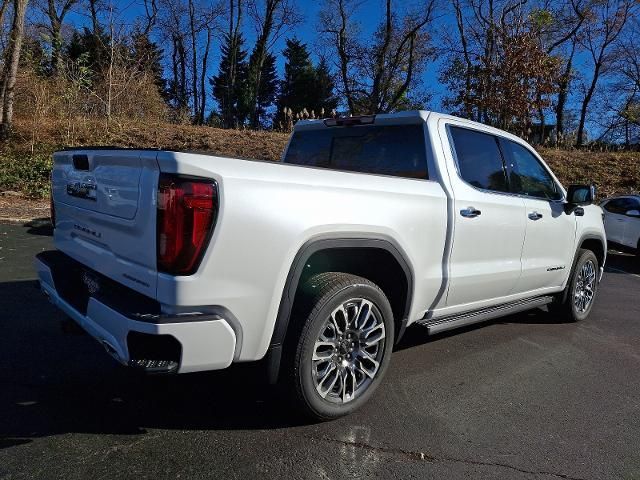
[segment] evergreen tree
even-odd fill
[[[296,39],[288,39],[283,54],[285,58],[284,77],[280,84],[280,92],[277,102],[278,114],[281,121],[284,108],[291,109],[295,114],[305,109],[311,114],[311,110],[319,117],[324,110],[324,116],[328,116],[331,111],[337,107],[338,102],[334,92],[335,84],[326,62],[323,58],[317,66],[313,65],[309,53],[305,44]]]
[[[95,33],[86,27],[79,31],[75,31],[67,47],[67,55],[71,60],[76,61],[82,57],[87,59],[88,65],[94,73],[101,72],[103,68],[107,66],[110,55],[108,47],[109,43],[109,37],[101,29]]]
[[[256,95],[249,91],[250,85],[255,85],[255,81],[247,82],[246,97],[249,103],[246,107],[247,111],[251,113],[252,127],[264,126],[264,116],[266,115],[268,108],[274,104],[276,98],[278,83],[276,68],[276,59],[273,54],[267,53],[263,64],[260,73],[259,87]],[[255,78],[257,66],[253,52],[249,62],[249,73],[250,77]],[[255,101],[255,105],[250,104]]]
[[[132,59],[141,71],[145,71],[153,76],[154,82],[162,96],[167,98],[168,94],[167,87],[167,83],[163,75],[163,71],[162,60],[164,52],[156,43],[151,41],[148,35],[142,32],[135,32],[132,36],[131,54]]]
[[[248,68],[246,60],[247,51],[243,49],[244,41],[241,34],[231,35],[226,34],[221,48],[222,58],[218,74],[210,79],[210,83],[213,87],[213,96],[218,104],[223,128],[234,128],[244,124],[248,116],[247,105],[246,85],[248,76]]]
[[[329,116],[331,111],[337,108],[338,104],[338,99],[334,92],[335,86],[335,82],[326,61],[323,57],[320,62],[314,70],[315,76],[315,86],[313,90],[315,101],[310,104],[318,116],[323,110],[325,117]]]
[[[313,90],[315,82],[315,72],[306,45],[297,39],[287,39],[286,43],[286,47],[282,54],[285,58],[284,77],[280,83],[280,93],[277,102],[278,113],[281,114],[286,107],[297,113],[301,111],[305,108],[309,108],[314,94]]]
[[[50,75],[51,71],[49,59],[47,52],[43,43],[40,39],[32,35],[26,34],[23,40],[19,68],[27,68],[39,75],[43,76]]]

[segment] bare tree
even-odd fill
[[[101,25],[100,24],[99,15],[102,9],[103,9],[102,0],[87,0],[88,2],[89,12],[92,26],[92,30],[95,36],[100,30]]]
[[[608,84],[601,100],[606,110],[598,118],[598,124],[602,129],[599,140],[604,140],[612,142],[620,142],[629,148],[640,136],[640,21],[634,17],[620,38],[612,55],[614,62],[611,68],[613,78]]]
[[[544,110],[551,105],[551,98],[557,88],[558,59],[549,53],[549,46],[566,34],[566,30],[548,31],[556,26],[551,13],[538,3],[529,5],[527,0],[453,0],[453,9],[456,20],[456,34],[445,34],[449,59],[440,77],[449,87],[450,95],[445,100],[445,105],[455,112],[468,118],[515,131],[522,135],[528,135],[534,115],[538,115],[544,124]],[[544,45],[546,36],[550,45]]]
[[[257,39],[251,58],[249,68],[249,82],[248,89],[250,108],[250,121],[252,128],[259,128],[259,102],[258,98],[262,83],[262,72],[267,56],[275,43],[287,29],[298,23],[301,19],[297,13],[293,2],[289,0],[248,0],[248,12],[256,27]]]
[[[472,119],[473,117],[473,109],[471,100],[473,63],[471,57],[469,43],[465,26],[465,21],[463,11],[463,6],[461,0],[453,0],[452,4],[453,4],[460,43],[462,58],[464,62],[464,88],[461,100],[464,106],[465,117]]]
[[[157,20],[159,10],[157,0],[143,0],[143,6],[145,11],[144,24],[143,28],[141,30],[142,35],[147,36],[150,34],[151,30],[155,27]]]
[[[115,10],[113,4],[109,4],[104,27],[108,33],[106,45],[102,45],[105,52],[105,59],[103,64],[97,66],[96,75],[92,81],[81,84],[81,88],[87,92],[89,96],[99,108],[97,110],[102,113],[107,131],[112,123],[120,118],[145,117],[144,112],[136,111],[137,106],[153,107],[160,118],[162,114],[156,107],[158,103],[154,99],[162,102],[155,81],[154,72],[149,69],[150,57],[142,52],[136,53],[134,49],[135,42],[130,42],[131,32]]]
[[[1,81],[0,94],[0,140],[5,140],[9,137],[11,129],[13,117],[13,110],[14,92],[24,34],[24,23],[28,0],[13,0],[13,16],[8,46],[5,52]]]
[[[415,11],[409,10],[399,19],[399,12],[391,0],[386,0],[383,21],[371,39],[358,38],[359,26],[350,17],[363,2],[356,0],[327,0],[320,17],[321,29],[335,51],[338,59],[337,65],[343,93],[346,99],[350,114],[388,112],[398,109],[406,100],[406,95],[416,78],[417,73],[423,68],[427,60],[433,52],[427,27],[434,19],[436,0],[425,0]]]
[[[213,96],[217,100],[222,126],[226,128],[235,128],[239,126],[241,116],[244,117],[244,112],[239,116],[241,108],[240,93],[246,72],[246,65],[243,59],[245,52],[241,51],[242,41],[241,28],[246,0],[229,0],[228,19],[228,28],[225,34],[225,43],[221,48],[223,54],[218,75],[212,77],[210,81],[213,87]]]
[[[62,68],[63,59],[62,54],[63,41],[62,32],[62,26],[65,18],[73,6],[79,2],[79,0],[46,0],[46,3],[41,3],[41,7],[48,19],[49,23],[46,28],[49,32],[51,45],[51,68],[54,75]]]
[[[217,21],[224,11],[221,3],[201,0],[159,0],[156,14],[159,18],[160,35],[171,44],[171,67],[172,79],[170,86],[172,102],[178,112],[190,112],[191,121],[196,124],[204,123],[207,95],[205,89],[210,52],[214,31],[218,27]]]
[[[570,85],[574,75],[574,60],[581,32],[590,15],[594,4],[593,0],[567,0],[560,2],[552,0],[545,0],[538,11],[542,42],[547,54],[556,55],[564,63],[558,82],[557,100],[555,106],[556,125],[557,139],[561,139],[565,131],[565,111],[568,98]],[[544,136],[545,118],[543,108],[538,112],[541,122],[541,131]]]
[[[330,37],[329,41],[335,49],[338,59],[338,63],[339,77],[341,82],[343,95],[346,100],[348,109],[351,114],[356,113],[356,107],[354,95],[355,84],[350,71],[353,60],[356,54],[357,45],[354,37],[357,31],[356,26],[350,17],[348,12],[355,10],[363,2],[356,0],[329,0],[325,6],[325,10],[321,13],[320,20],[322,32]],[[336,11],[338,18],[335,18]]]
[[[584,39],[581,43],[586,50],[592,62],[592,68],[591,79],[585,87],[584,95],[582,99],[576,142],[576,146],[581,147],[584,142],[585,125],[588,109],[601,76],[606,70],[609,64],[611,50],[626,25],[634,6],[632,0],[605,0],[597,9],[593,19],[586,28]]]
[[[211,5],[197,5],[194,0],[188,0],[188,14],[189,34],[191,45],[191,93],[193,108],[193,121],[197,124],[203,124],[206,110],[206,96],[205,88],[209,54],[213,31],[216,19],[222,14],[222,5],[219,3]],[[202,43],[201,38],[203,34],[206,40]]]
[[[560,142],[565,133],[565,114],[566,106],[569,94],[569,89],[573,76],[573,71],[574,59],[576,51],[577,41],[577,37],[571,40],[569,53],[565,60],[565,65],[559,78],[557,99],[555,107],[557,140]]]

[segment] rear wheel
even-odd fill
[[[391,306],[381,289],[369,280],[354,275],[335,272],[326,272],[314,276],[303,286],[303,307],[295,310],[302,316],[301,329],[295,340],[295,352],[291,361],[290,377],[296,402],[304,413],[316,419],[325,420],[336,418],[350,413],[366,403],[380,383],[389,363],[394,339],[394,327]]]
[[[599,266],[597,258],[591,250],[580,249],[566,288],[557,298],[555,303],[549,304],[549,310],[553,313],[559,316],[561,320],[574,322],[586,319],[591,312],[597,292],[598,286],[598,278]]]

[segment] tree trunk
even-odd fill
[[[470,101],[472,74],[472,64],[469,53],[467,38],[464,26],[464,20],[462,11],[462,7],[459,1],[455,1],[454,4],[456,19],[465,65],[465,88],[463,100],[464,104],[465,117],[472,120],[480,120],[473,117],[473,107]]]
[[[545,141],[545,132],[546,120],[543,108],[538,108],[538,112],[540,119],[540,145],[544,145]]]
[[[51,26],[51,32],[52,36],[51,41],[51,46],[52,50],[51,57],[51,63],[52,71],[54,75],[60,71],[62,67],[62,54],[63,40],[61,32],[61,23],[52,21]]]
[[[347,50],[347,14],[345,8],[344,2],[340,0],[339,5],[339,13],[341,20],[340,28],[336,40],[340,66],[340,74],[344,89],[344,93],[346,98],[349,112],[352,116],[357,114],[353,95],[351,91],[349,77],[349,67],[350,59]]]
[[[198,31],[197,33],[195,14],[195,8],[193,0],[189,0],[189,23],[192,52],[192,91],[193,113],[193,122],[196,124],[200,124],[199,102],[198,85],[197,39]]]
[[[55,76],[61,69],[62,57],[61,52],[63,41],[61,31],[61,20],[58,15],[56,9],[55,0],[48,0],[47,9],[47,14],[49,18],[51,38],[51,66],[52,72]]]
[[[2,109],[0,112],[0,140],[5,140],[9,137],[12,124],[14,92],[21,50],[24,34],[24,23],[27,4],[29,0],[14,0],[14,12],[9,41],[7,48],[7,53],[3,70],[2,89],[1,93]]]
[[[560,79],[558,95],[558,99],[556,107],[556,128],[557,136],[556,143],[560,142],[565,130],[564,125],[564,113],[567,100],[569,87],[571,80],[571,75],[574,55],[575,53],[576,42],[574,41],[572,45],[571,53],[568,59],[564,72]]]
[[[583,139],[585,127],[587,110],[594,93],[599,77],[602,64],[602,54],[598,59],[595,65],[592,81],[582,102],[576,141],[576,147],[582,147],[584,142]]]
[[[200,114],[199,123],[204,124],[205,120],[206,102],[206,98],[207,98],[205,86],[207,68],[208,64],[208,59],[210,48],[212,33],[211,27],[207,27],[207,39],[202,59],[202,65],[200,81],[200,103],[199,116]]]
[[[229,25],[230,49],[231,47],[229,60],[230,64],[229,73],[227,80],[226,99],[227,107],[223,112],[223,126],[226,128],[236,128],[239,126],[237,106],[234,102],[237,84],[237,80],[238,72],[236,71],[237,63],[236,55],[240,50],[239,39],[242,16],[242,5],[241,0],[234,0],[230,0],[230,21]]]
[[[100,29],[100,26],[98,16],[98,11],[97,0],[89,0],[90,13],[92,24],[92,30],[93,34],[97,36]]]
[[[251,78],[251,115],[250,122],[253,129],[259,129],[259,97],[262,81],[261,74],[267,54],[267,44],[272,32],[275,12],[282,0],[267,0],[265,7],[265,16],[262,29],[258,37],[254,51],[253,78]]]

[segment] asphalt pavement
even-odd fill
[[[0,224],[0,478],[86,479],[151,478],[271,478],[314,479],[371,478],[640,479],[640,260],[612,252],[592,315],[580,324],[559,323],[543,310],[512,316],[483,325],[429,338],[422,327],[411,327],[394,354],[387,377],[371,401],[359,412],[331,423],[307,424],[296,418],[250,367],[242,366],[219,372],[163,377],[144,377],[116,364],[94,340],[72,328],[38,291],[31,259],[38,252],[53,247],[49,228]]]

